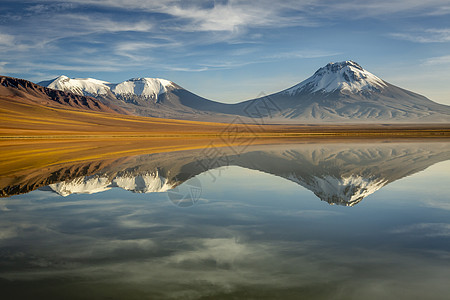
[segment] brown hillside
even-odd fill
[[[62,108],[63,107],[103,112],[125,114],[131,114],[124,109],[114,105],[105,105],[95,98],[73,94],[72,93],[55,90],[49,88],[43,87],[26,80],[4,76],[0,76],[0,96],[9,97],[15,99],[19,99],[25,103],[31,104],[34,103],[45,106]]]

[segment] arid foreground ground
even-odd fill
[[[238,116],[233,122],[226,124],[149,118],[68,108],[50,107],[33,103],[28,103],[8,97],[0,97],[0,138],[4,139],[31,138],[88,138],[148,137],[157,138],[178,137],[186,141],[189,138],[220,138],[224,136],[254,138],[283,137],[337,137],[341,136],[350,137],[407,137],[450,136],[450,124],[386,124],[330,125],[259,125],[255,124],[243,125]]]
[[[213,147],[244,147],[251,144],[284,143],[291,142],[309,142],[319,139],[358,139],[365,138],[389,139],[412,138],[441,138],[450,137],[450,124],[403,124],[399,125],[385,124],[345,125],[273,125],[241,124],[239,118],[228,124],[148,118],[63,107],[52,107],[9,97],[0,97],[0,174],[5,175],[21,170],[77,161],[111,158],[148,153],[166,152]]]

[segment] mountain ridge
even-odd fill
[[[126,93],[126,97],[119,93],[115,92],[114,87],[128,84],[132,79],[117,84],[113,84],[97,80],[105,89],[98,87],[90,90],[104,91],[93,96],[107,105],[117,105],[136,115],[179,119],[230,122],[237,116],[242,117],[244,122],[251,122],[261,118],[267,123],[324,123],[337,122],[341,123],[408,122],[425,122],[429,123],[450,122],[450,106],[439,104],[419,94],[400,88],[385,81],[366,70],[354,61],[344,61],[335,63],[330,63],[319,69],[310,77],[296,85],[276,93],[258,98],[230,104],[209,100],[195,94],[168,80],[164,80],[167,84],[162,88],[161,79],[155,78],[145,78],[145,80],[155,82],[144,98],[141,93]],[[64,87],[77,92],[78,86]],[[50,86],[58,87],[58,82],[47,83]],[[269,105],[272,111],[261,111]],[[91,95],[87,89],[82,93]],[[74,82],[82,79],[73,79]]]
[[[31,103],[43,105],[50,107],[65,108],[70,108],[86,110],[99,112],[114,113],[129,115],[130,113],[114,104],[106,105],[97,99],[92,97],[70,93],[41,86],[26,80],[7,76],[0,76],[0,96],[16,99],[26,103]]]

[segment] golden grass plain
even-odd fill
[[[259,138],[280,137],[325,137],[342,136],[379,137],[394,136],[405,137],[450,136],[450,124],[360,124],[320,125],[316,124],[294,125],[277,125],[233,124],[163,119],[106,113],[95,112],[69,108],[50,107],[33,103],[25,103],[11,97],[0,97],[0,139],[47,138],[62,139],[73,138],[91,138],[147,137],[158,138],[177,137],[185,139],[190,138],[216,138],[225,135],[231,135],[243,137]]]

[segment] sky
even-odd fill
[[[90,77],[115,83],[136,77],[154,77],[168,79],[197,94],[212,100],[232,103],[283,90],[305,80],[319,68],[330,62],[353,60],[369,71],[388,82],[424,95],[437,102],[450,105],[450,0],[396,0],[364,1],[353,0],[257,1],[232,0],[228,1],[126,0],[82,0],[64,1],[42,0],[38,1],[0,0],[0,74],[27,79],[36,82],[52,79],[60,75],[78,78]]]

